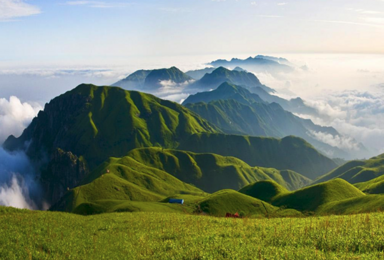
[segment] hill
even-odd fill
[[[283,194],[288,193],[288,190],[274,181],[261,181],[248,185],[243,188],[239,190],[239,192],[258,199],[265,201],[270,203],[274,198],[278,196]]]
[[[263,85],[255,75],[251,73],[245,71],[229,70],[223,67],[216,68],[212,73],[206,73],[201,79],[189,85],[188,88],[192,90],[203,90],[208,91],[212,89],[215,89],[223,83],[228,82],[237,85],[243,86],[250,89],[254,88],[259,87],[263,89],[268,92],[274,92],[274,90]]]
[[[373,181],[375,179],[379,177],[384,175],[384,154],[377,156],[372,158],[368,160],[356,160],[350,161],[339,167],[322,176],[315,181],[315,183],[319,183],[336,178],[340,178],[345,180],[353,184],[361,182],[367,182],[372,180],[366,187],[363,185],[359,185],[364,189],[368,189],[368,186],[376,182],[380,182],[381,180]]]
[[[180,144],[179,149],[200,153],[213,153],[225,156],[233,156],[242,160],[251,166],[255,166],[275,168],[280,170],[284,170],[288,169],[296,172],[310,179],[314,179],[331,170],[337,166],[333,161],[316,151],[314,147],[301,138],[290,136],[280,139],[265,137],[258,137],[234,135],[216,134],[202,134],[194,134]]]
[[[25,149],[25,142],[31,142],[26,152],[30,159],[37,165],[41,165],[41,179],[45,190],[50,190],[51,194],[47,194],[47,199],[54,201],[61,197],[66,189],[75,187],[87,173],[88,169],[92,170],[98,165],[110,157],[121,157],[131,150],[138,147],[159,146],[170,148],[178,147],[180,141],[195,133],[204,132],[216,132],[215,128],[191,111],[176,103],[160,99],[154,96],[134,91],[128,91],[115,87],[100,87],[84,84],[52,100],[37,116],[19,138],[11,136],[4,142],[4,148],[11,151]],[[63,152],[56,152],[59,148]]]
[[[310,186],[293,192],[287,193],[283,193],[277,196],[272,199],[272,204],[276,206],[283,207],[292,208],[301,211],[315,211],[321,206],[331,202],[340,201],[353,198],[361,197],[366,196],[362,192],[352,185],[345,181],[341,179],[336,179],[330,181]]]
[[[81,185],[67,192],[51,209],[54,210],[73,212],[78,212],[79,208],[83,211],[85,206],[89,212],[111,212],[117,205],[128,201],[151,202],[157,202],[164,199],[169,196],[179,194],[202,194],[205,196],[203,191],[195,187],[183,182],[166,172],[146,165],[138,162],[129,156],[121,158],[111,158],[102,164],[89,174],[81,183]],[[107,204],[103,203],[108,200]]]
[[[252,167],[239,159],[232,157],[226,157],[215,154],[194,153],[186,151],[174,150],[167,150],[159,148],[139,148],[129,152],[128,156],[145,165],[167,172],[182,181],[193,185],[198,188],[210,193],[225,189],[233,189],[237,190],[253,182],[264,180],[273,180],[290,190],[298,189],[310,183],[311,180],[293,171],[280,171],[272,168]]]
[[[199,208],[204,212],[211,215],[216,216],[225,216],[227,212],[233,214],[236,213],[242,213],[246,216],[266,216],[275,212],[278,209],[267,203],[262,201],[238,192],[233,190],[221,190],[209,196],[205,199],[199,203]]]
[[[360,196],[347,199],[346,200],[336,201],[325,204],[318,208],[317,212],[320,216],[322,214],[327,215],[332,214],[345,215],[366,213],[377,212],[382,212],[384,208],[384,195],[369,195],[365,196]]]

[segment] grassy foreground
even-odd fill
[[[253,219],[232,219],[190,215],[159,213],[116,213],[85,217],[68,213],[38,212],[0,208],[0,259],[384,259],[384,213],[379,213],[344,216],[297,218]]]

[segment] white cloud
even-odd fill
[[[12,134],[16,136],[19,136],[37,114],[37,112],[43,108],[39,105],[32,105],[28,103],[22,103],[16,96],[11,96],[9,100],[4,98],[0,98],[0,144],[10,135]]]
[[[360,147],[359,148],[359,144],[352,138],[347,136],[334,135],[327,133],[322,132],[310,131],[310,135],[316,139],[333,147],[336,147],[345,150],[354,151],[358,151]]]
[[[86,6],[94,8],[117,8],[126,7],[131,5],[131,3],[115,2],[94,1],[68,1],[64,4],[74,6]]]
[[[28,16],[35,15],[41,13],[41,10],[37,7],[26,3],[22,0],[0,0],[0,21],[7,21],[11,20],[15,18]]]
[[[288,4],[284,2],[279,3],[277,5],[279,6],[283,6]]]

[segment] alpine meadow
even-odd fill
[[[384,1],[374,0],[361,1],[241,0],[84,1],[0,0],[0,137],[0,259],[319,259],[384,259]]]

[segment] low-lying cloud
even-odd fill
[[[42,109],[41,105],[35,104],[30,104],[26,102],[22,103],[17,97],[11,96],[8,100],[4,98],[0,98],[0,144],[2,144],[7,137],[12,134],[12,135],[19,136],[22,132],[29,124],[33,118],[37,115],[38,111]]]
[[[11,153],[6,151],[0,146],[0,205],[5,206],[10,206],[20,208],[35,209],[39,208],[38,204],[41,204],[41,190],[36,178],[37,177],[33,167],[24,152],[17,152]]]

